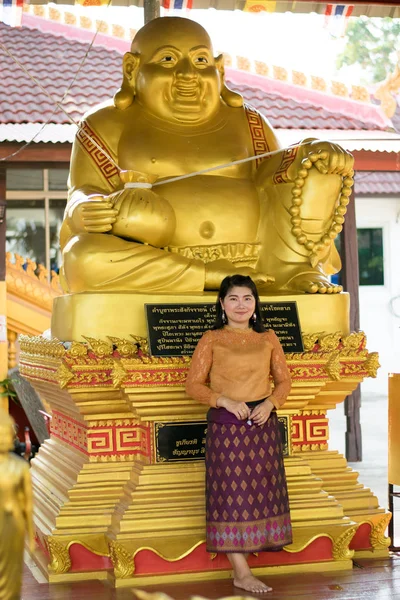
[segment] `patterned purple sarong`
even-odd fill
[[[240,420],[223,408],[209,410],[206,446],[206,533],[208,552],[238,552],[242,553],[279,550],[292,542],[292,535],[287,488],[283,460],[281,435],[278,425],[278,418],[274,410],[265,425],[259,426]]]

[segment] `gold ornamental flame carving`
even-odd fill
[[[353,332],[347,336],[343,337],[343,345],[346,349],[355,351],[360,348],[364,348],[366,344],[366,334],[362,331],[357,332]]]
[[[113,347],[111,343],[107,341],[97,339],[85,336],[83,336],[88,342],[95,355],[100,358],[106,357],[111,355],[113,351]]]
[[[85,344],[73,341],[67,353],[71,358],[79,358],[87,356],[88,348]]]
[[[134,561],[134,557],[119,543],[115,541],[110,541],[110,556],[113,564],[115,577],[119,579],[122,578],[127,578],[131,577],[134,573],[135,568]]]
[[[131,334],[132,340],[133,338],[133,343],[146,355],[150,354],[149,353],[149,344],[148,339],[140,336],[136,336]]]
[[[371,528],[370,537],[370,541],[372,548],[376,550],[381,549],[385,549],[389,547],[391,542],[390,538],[385,536],[385,532],[388,525],[392,517],[392,513],[386,513],[378,522],[373,524]]]
[[[325,365],[325,369],[331,379],[335,381],[339,381],[340,379],[341,368],[340,357],[340,352],[334,352],[330,357],[327,364]]]
[[[321,350],[330,352],[336,350],[341,340],[342,336],[341,332],[336,332],[331,334],[327,334],[320,336],[319,341],[320,346]]]
[[[111,375],[112,376],[113,386],[115,388],[119,388],[127,376],[127,373],[120,361],[114,359],[113,363],[113,367]]]
[[[313,334],[302,334],[303,344],[305,352],[306,351],[311,351],[318,342],[318,340],[322,334],[320,333],[317,333]]]
[[[367,359],[364,363],[364,366],[369,376],[375,379],[377,375],[377,371],[380,367],[381,366],[379,362],[379,356],[378,352],[372,352],[367,355]]]
[[[64,361],[63,360],[57,370],[57,379],[61,388],[62,389],[63,389],[67,386],[70,381],[74,379],[74,374],[70,368],[66,365]]]
[[[130,358],[136,355],[138,350],[137,346],[131,341],[121,338],[107,336],[108,338],[116,348],[120,355],[126,358]]]
[[[71,560],[69,554],[68,546],[65,545],[56,540],[54,537],[48,537],[47,540],[51,561],[49,567],[53,570],[55,574],[61,574],[66,573],[70,570],[71,566]]]
[[[358,524],[350,527],[335,540],[333,544],[332,553],[334,560],[340,560],[351,559],[354,554],[354,550],[349,550],[349,545],[355,534],[358,528]]]

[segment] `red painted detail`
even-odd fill
[[[149,575],[188,572],[196,572],[222,570],[232,568],[225,554],[219,554],[212,560],[210,554],[206,552],[205,543],[203,543],[187,556],[177,561],[166,561],[150,550],[141,550],[135,557],[135,575]],[[294,553],[283,550],[278,552],[262,552],[257,556],[250,556],[249,565],[253,567],[286,565],[291,564],[332,561],[332,542],[330,538],[323,536],[314,541],[305,549],[300,552]]]
[[[370,536],[371,530],[371,525],[368,523],[362,523],[358,528],[355,535],[350,543],[349,548],[353,550],[371,550]]]
[[[37,438],[31,426],[27,416],[25,412],[21,406],[10,400],[9,405],[9,411],[14,420],[18,426],[18,438],[20,442],[25,442],[25,427],[30,427],[30,437],[33,444],[37,446],[38,442]]]
[[[95,571],[112,569],[112,563],[110,557],[97,555],[78,543],[75,543],[70,546],[69,551],[71,562],[71,567],[70,572],[91,571]]]

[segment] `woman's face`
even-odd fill
[[[228,325],[240,328],[247,328],[249,325],[249,320],[254,314],[256,303],[255,299],[250,288],[235,286],[230,289],[225,297],[220,303],[225,311],[228,322]]]

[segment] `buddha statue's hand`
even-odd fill
[[[304,159],[309,159],[315,168],[323,175],[331,174],[338,175],[345,177],[351,174],[354,164],[354,158],[351,154],[335,143],[313,139],[308,139],[301,142],[298,148],[297,156],[288,170],[288,180],[293,181],[297,177],[300,166]]]
[[[106,196],[96,195],[86,196],[82,194],[78,199],[72,199],[71,205],[67,210],[67,215],[70,219],[74,231],[78,233],[106,233],[111,231],[112,227],[116,220],[117,210],[114,209],[113,204]]]
[[[176,223],[175,213],[170,203],[164,198],[151,189],[141,188],[128,188],[115,193],[110,197],[117,212],[117,218],[111,232],[116,236],[161,248],[168,246],[175,231]]]
[[[231,275],[238,274],[251,277],[256,285],[260,286],[269,284],[274,282],[274,278],[249,267],[237,267],[228,261],[221,259],[206,264],[205,285],[204,290],[214,290],[219,289],[221,283],[224,278]]]

